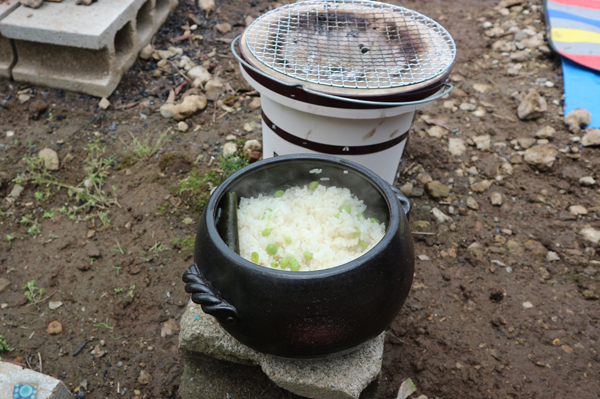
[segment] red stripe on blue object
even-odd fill
[[[593,69],[600,70],[600,56],[596,55],[581,55],[566,53],[562,51],[558,52],[565,57],[570,59],[582,65]]]
[[[551,0],[553,1],[548,1],[548,3],[552,3],[552,2],[569,6],[573,6],[591,9],[595,9],[600,10],[600,0]]]

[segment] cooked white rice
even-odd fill
[[[377,220],[363,217],[367,208],[363,201],[356,198],[347,188],[319,186],[311,191],[308,186],[290,188],[280,197],[260,195],[255,198],[241,198],[238,214],[238,223],[240,255],[246,259],[267,267],[281,268],[282,259],[286,264],[285,257],[290,263],[284,269],[290,270],[291,260],[287,257],[293,257],[300,265],[299,271],[311,271],[329,268],[344,264],[360,256],[375,246],[385,235],[385,225]],[[275,244],[277,251],[274,255],[267,253],[268,244]],[[263,236],[264,229],[271,229],[270,234]],[[309,252],[308,257],[313,259],[307,259],[304,252]],[[255,251],[255,260],[251,258]]]

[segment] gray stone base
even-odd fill
[[[61,381],[47,375],[42,374],[29,369],[23,368],[17,365],[0,361],[0,399],[12,399],[19,396],[14,396],[15,390],[25,393],[36,392],[36,399],[74,399],[74,397],[67,388]]]
[[[280,358],[258,352],[240,343],[223,330],[214,318],[203,313],[200,306],[190,302],[181,320],[181,330],[179,338],[180,348],[187,351],[202,353],[223,360],[251,365],[260,365],[266,376],[279,386],[294,393],[308,398],[321,399],[358,399],[365,387],[375,380],[381,371],[384,343],[383,334],[351,353],[330,358],[311,360],[293,360]],[[179,392],[183,399],[191,399],[195,396],[184,397],[184,392]],[[192,378],[190,370],[186,370],[187,379]],[[182,377],[182,387],[185,382]]]

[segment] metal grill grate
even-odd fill
[[[286,5],[261,16],[248,27],[246,34],[246,44],[252,55],[268,67],[289,77],[322,85],[346,88],[392,88],[412,85],[429,80],[443,73],[451,66],[456,54],[455,44],[449,33],[438,23],[419,13],[404,8],[383,3],[363,0],[313,0]]]

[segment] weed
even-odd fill
[[[44,212],[43,217],[44,218],[53,218],[55,214],[55,210],[54,209],[50,209],[50,210]]]
[[[103,226],[103,227],[107,227],[110,223],[111,221],[108,217],[109,211],[104,211],[106,212],[98,212],[97,215],[101,222]]]
[[[94,320],[94,326],[96,327],[100,327],[113,330],[111,329],[115,328],[110,326],[109,326],[108,322],[108,318],[104,323],[98,323],[95,318]]]
[[[92,257],[89,258],[90,266],[93,266],[97,261],[97,259]]]
[[[15,238],[16,233],[11,233],[13,234],[8,234],[7,233],[6,238],[9,243],[13,241]]]
[[[49,190],[45,190],[43,191],[35,191],[34,196],[36,200],[40,202],[44,202],[49,198],[50,194]]]
[[[29,301],[29,302],[34,303],[40,300],[45,292],[46,292],[45,288],[39,288],[35,286],[35,280],[31,280],[33,281],[30,281],[25,284],[23,284],[22,289],[25,290],[25,295]]]
[[[234,156],[225,156],[221,157],[218,161],[218,166],[225,174],[224,178],[228,177],[232,174],[236,172],[249,164],[249,158],[245,156],[238,156],[232,155]]]
[[[33,220],[27,216],[22,216],[20,223],[21,224],[25,225],[33,223]]]
[[[8,345],[7,341],[4,339],[3,335],[0,335],[0,352],[10,351],[12,350]]]
[[[34,224],[30,227],[29,226],[28,233],[34,238],[36,238],[41,232],[41,227],[38,223]]]
[[[180,238],[176,238],[171,241],[172,243],[177,244],[180,248],[179,253],[182,257],[186,258],[192,254],[194,249],[195,239],[194,235],[190,235],[182,239]]]
[[[158,253],[168,250],[169,248],[165,246],[160,242],[156,242],[149,250],[149,252],[153,252],[155,257],[156,255],[157,257]]]
[[[134,296],[134,291],[136,287],[135,284],[134,284],[129,287],[129,292],[128,290],[127,296],[133,298]]]
[[[116,269],[117,276],[118,276],[120,271],[121,267],[120,267],[113,265],[112,268],[115,269]]]
[[[115,294],[119,294],[124,291],[123,290],[122,288],[115,288],[114,290]]]
[[[171,129],[168,129],[158,137],[157,141],[153,145],[148,143],[148,137],[142,144],[131,132],[132,142],[131,146],[127,145],[121,138],[121,140],[125,146],[128,152],[130,157],[137,161],[142,160],[148,158],[154,154],[159,150],[161,145],[163,141],[169,133]]]
[[[193,169],[190,177],[180,180],[178,186],[173,187],[172,192],[180,195],[184,194],[189,195],[188,201],[192,212],[200,215],[204,207],[210,196],[211,190],[219,184],[221,183],[222,179],[216,172],[210,171],[203,175],[197,169]]]
[[[117,242],[117,248],[113,248],[112,251],[115,251],[121,253],[123,256],[125,253],[121,246],[120,245],[119,241],[117,239],[116,244]]]

